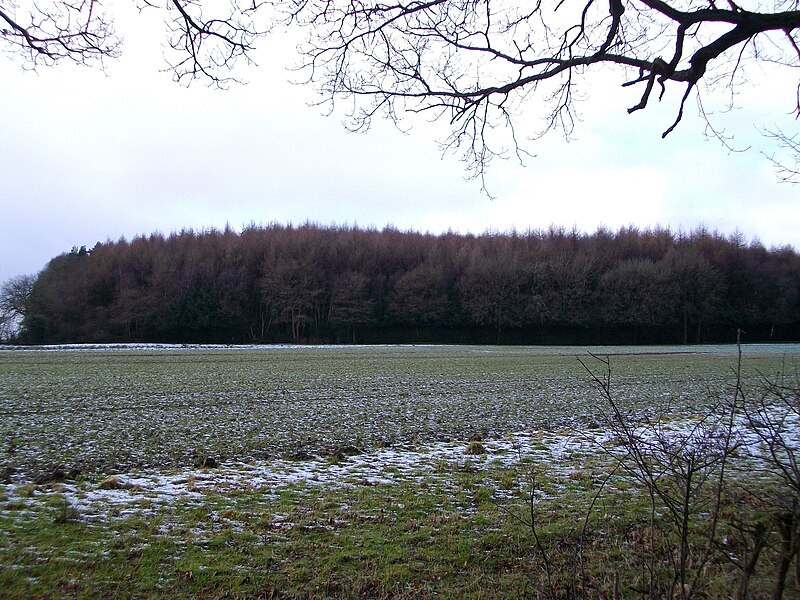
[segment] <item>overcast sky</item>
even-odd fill
[[[439,232],[450,229],[462,232],[538,228],[558,224],[591,232],[601,224],[614,229],[631,224],[642,228],[660,225],[688,231],[701,224],[728,234],[736,230],[769,246],[788,244],[800,249],[800,187],[780,183],[760,150],[770,151],[754,126],[773,126],[792,108],[794,83],[765,74],[739,96],[744,109],[720,117],[720,122],[737,137],[734,143],[751,151],[732,154],[705,136],[693,103],[680,127],[664,141],[659,135],[675,119],[674,99],[629,116],[625,109],[637,102],[636,92],[606,86],[600,77],[582,106],[583,118],[569,144],[556,134],[528,146],[535,158],[493,163],[486,182],[495,199],[482,194],[480,182],[468,179],[457,155],[441,155],[435,140],[441,125],[417,121],[406,134],[383,122],[366,134],[349,134],[340,123],[344,115],[326,116],[310,104],[316,97],[308,86],[290,85],[287,69],[296,58],[293,46],[278,37],[260,43],[259,66],[240,72],[250,83],[219,92],[197,83],[186,89],[175,84],[165,72],[157,25],[129,13],[117,20],[126,37],[123,57],[101,70],[66,66],[27,72],[16,59],[0,55],[0,201],[3,211],[3,234],[0,238],[0,282],[14,275],[38,272],[51,258],[76,246],[158,232],[276,222],[348,224]]]

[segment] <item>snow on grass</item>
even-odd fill
[[[161,507],[179,503],[200,505],[207,497],[242,492],[275,495],[281,490],[294,485],[314,487],[363,486],[384,486],[420,482],[426,478],[448,478],[454,472],[464,470],[487,473],[522,467],[540,469],[554,479],[566,479],[588,461],[606,458],[606,464],[613,462],[612,456],[625,454],[622,441],[613,439],[610,430],[597,429],[588,431],[531,431],[514,433],[499,439],[482,440],[483,454],[468,454],[469,442],[441,442],[411,447],[392,447],[338,458],[316,457],[305,460],[278,459],[267,461],[221,463],[216,469],[195,468],[168,472],[150,472],[120,473],[97,482],[67,483],[57,484],[56,488],[80,514],[90,519],[146,514]],[[695,419],[676,419],[652,426],[638,426],[633,431],[639,442],[651,444],[655,438],[689,445],[704,435]],[[744,416],[737,416],[735,440],[745,451],[740,454],[739,460],[754,460],[765,451],[757,435],[745,426]],[[8,499],[31,503],[39,502],[46,494],[30,490],[30,485],[7,484],[1,488]],[[796,449],[800,443],[800,421],[795,418],[786,423],[788,440]]]
[[[6,448],[0,447],[0,478],[22,481],[42,477],[58,468],[90,475],[139,469],[164,470],[195,464],[205,456],[220,460],[261,460],[303,452],[323,455],[347,444],[370,450],[388,444],[423,443],[480,436],[497,437],[512,431],[588,425],[598,417],[597,392],[575,356],[585,355],[586,348],[542,348],[450,346],[253,347],[142,345],[100,345],[0,352],[0,439],[6,440]],[[613,381],[615,396],[628,415],[691,414],[706,405],[709,390],[724,392],[735,356],[732,346],[680,348],[612,347],[592,350],[615,355]],[[800,356],[800,345],[751,350],[753,366],[767,373],[780,364],[783,351]]]
[[[152,472],[120,473],[99,482],[63,483],[54,487],[87,519],[106,519],[112,514],[117,518],[121,515],[146,514],[164,505],[202,503],[207,496],[246,492],[274,495],[282,489],[294,485],[317,487],[358,486],[383,486],[420,481],[424,478],[445,477],[457,470],[485,471],[518,467],[522,462],[545,465],[551,471],[558,469],[564,475],[573,469],[571,464],[579,455],[594,451],[591,440],[585,436],[550,432],[521,432],[498,439],[481,441],[486,453],[468,456],[466,442],[441,442],[413,447],[386,448],[333,460],[329,457],[316,457],[306,460],[277,459],[269,461],[221,463],[218,468],[209,469],[195,468],[170,473]],[[22,498],[23,485],[5,485],[5,493],[10,498],[18,498],[30,503],[37,502],[37,496]],[[570,455],[569,462],[562,459],[566,453]]]
[[[476,347],[252,347],[141,345],[52,347],[42,352],[14,351],[0,353],[0,436],[7,446],[0,449],[0,474],[8,483],[1,488],[0,512],[43,503],[49,493],[61,493],[83,518],[100,520],[148,513],[172,505],[202,505],[208,498],[252,492],[272,496],[291,486],[387,486],[435,480],[446,484],[456,471],[483,472],[499,497],[515,491],[499,485],[496,477],[504,469],[540,469],[554,479],[567,480],[587,466],[600,472],[619,458],[619,440],[612,440],[605,407],[575,355],[587,349]],[[727,395],[735,348],[726,346],[682,348],[603,348],[602,354],[614,354],[612,383],[614,396],[638,434],[649,440],[661,436],[690,443],[705,431],[697,428],[698,415],[707,415],[714,401],[709,392]],[[785,356],[800,357],[800,345],[778,345],[765,348],[746,347],[755,370],[774,372]],[[753,432],[739,438],[743,459],[756,460],[764,445]],[[56,484],[54,464],[71,480]],[[84,477],[76,483],[68,473],[76,465]],[[191,467],[211,458],[218,468]],[[481,438],[468,455],[469,437]],[[30,488],[42,473],[48,483]],[[797,448],[797,435],[788,442]]]

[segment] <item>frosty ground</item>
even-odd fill
[[[257,596],[271,590],[287,596],[420,596],[485,594],[487,587],[511,596],[537,580],[528,570],[501,566],[516,554],[530,558],[531,544],[515,527],[517,512],[534,486],[536,502],[555,503],[554,518],[580,519],[582,504],[613,464],[615,444],[605,427],[609,411],[579,358],[591,366],[591,354],[610,356],[615,397],[633,422],[646,418],[681,436],[731,392],[738,349],[732,346],[635,348],[532,348],[404,346],[358,347],[186,347],[146,346],[16,348],[0,351],[0,433],[5,444],[0,461],[0,525],[9,533],[0,544],[0,579],[23,596],[120,596],[133,564],[140,582],[128,592],[135,597],[164,595]],[[798,345],[744,346],[744,373],[752,380],[797,364]],[[341,590],[354,555],[373,570],[359,579],[363,592]],[[334,544],[351,560],[336,554],[323,564],[311,565],[307,551]],[[499,534],[510,549],[492,555],[492,567],[476,573],[476,555],[485,561]],[[101,566],[81,574],[74,565],[89,560]],[[621,476],[613,484],[623,498],[629,483]],[[436,561],[417,553],[433,543]],[[386,549],[389,538],[397,542],[399,557]]]

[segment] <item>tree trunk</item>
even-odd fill
[[[772,594],[772,600],[782,600],[785,587],[786,579],[791,563],[793,555],[793,542],[794,516],[790,513],[785,513],[779,518],[778,525],[778,529],[781,536],[781,541],[779,549],[779,557],[778,566]]]
[[[683,319],[683,343],[684,345],[688,344],[688,317],[686,312],[684,310]]]
[[[767,532],[766,528],[758,527],[755,536],[756,538],[753,550],[749,559],[743,568],[739,586],[737,590],[736,600],[746,600],[748,596],[748,590],[750,578],[755,571],[756,567],[761,551],[765,547],[767,539]]]

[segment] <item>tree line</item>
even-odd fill
[[[2,304],[8,306],[9,283],[25,283],[24,297],[13,297],[20,321],[13,341],[36,344],[74,342],[214,342],[218,343],[313,342],[362,343],[385,342],[544,343],[686,343],[734,341],[737,329],[743,329],[748,340],[800,340],[800,259],[792,247],[767,248],[738,234],[727,236],[701,228],[689,233],[628,227],[613,231],[602,228],[591,234],[553,226],[548,229],[474,235],[421,233],[388,227],[381,230],[311,224],[248,226],[238,233],[230,228],[158,234],[76,248],[52,259],[38,275],[6,282]]]

